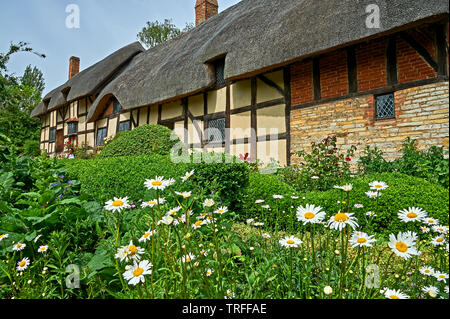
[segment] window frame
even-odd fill
[[[50,128],[49,133],[49,143],[53,143],[56,142],[56,136],[57,130],[55,126],[54,128]],[[54,132],[54,134],[51,133]],[[53,134],[53,138],[52,136]]]
[[[118,133],[122,132],[131,131],[131,120],[129,120],[125,121],[119,122]],[[121,130],[121,125],[126,123],[127,123],[128,123],[128,129],[126,130]]]
[[[68,136],[73,136],[78,134],[78,122],[71,122],[66,124],[68,124]],[[71,132],[71,126],[75,126],[74,131]]]
[[[105,140],[104,140],[107,136],[107,128],[98,128],[96,134],[96,139],[95,143],[97,147],[100,146],[104,146],[105,144]],[[105,134],[101,142],[103,143],[99,144],[99,132],[104,130]]]
[[[216,87],[220,88],[226,86],[227,84],[227,82],[224,76],[225,64],[225,57],[223,57],[211,62],[212,65],[214,69],[215,83]],[[220,74],[222,75],[222,77],[217,76]],[[222,72],[220,73],[219,72],[220,70]]]
[[[210,136],[205,136],[205,140],[204,142],[211,144],[220,144],[225,142],[226,140],[226,128],[227,130],[226,123],[226,118],[224,117],[219,117],[221,118],[217,118],[208,120],[207,126],[207,130],[209,130],[211,127],[211,122],[215,122],[222,121],[224,122],[223,132],[219,127],[213,127],[211,128],[215,128],[221,131],[222,135],[222,139],[221,141],[211,140],[212,137],[209,133],[208,135]],[[207,131],[208,133],[210,132],[208,131]]]
[[[374,115],[375,120],[378,121],[389,120],[396,119],[397,114],[396,113],[395,106],[396,108],[395,101],[395,92],[386,92],[388,93],[384,93],[376,95],[374,97],[375,110]],[[393,99],[393,116],[389,117],[379,117],[378,112],[378,98],[381,97],[386,96],[390,95],[391,95]]]
[[[117,114],[121,112],[123,109],[122,105],[121,105],[117,99],[114,99],[113,102],[113,108],[112,112],[113,114]],[[117,106],[119,107],[117,110]]]

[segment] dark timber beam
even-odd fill
[[[348,77],[349,89],[349,93],[355,93],[358,91],[357,70],[357,64],[355,46],[351,46],[347,48],[347,63]]]
[[[435,32],[435,40],[437,52],[438,75],[443,76],[448,75],[448,57],[446,37],[446,24],[438,24],[434,26]]]
[[[314,96],[314,100],[316,101],[321,100],[321,86],[320,67],[320,59],[321,58],[317,57],[313,59],[313,78]]]
[[[408,33],[405,31],[400,33],[401,37],[432,67],[437,73],[438,71],[438,64],[433,57],[426,48],[425,48],[418,42]]]
[[[284,96],[284,91],[281,87],[271,80],[267,78],[267,77],[263,75],[259,75],[258,78],[259,79],[264,83],[273,88],[281,95]]]
[[[398,83],[398,77],[397,54],[397,48],[396,41],[397,41],[395,36],[390,36],[388,40],[386,51],[386,63],[387,85],[389,86],[394,85]]]

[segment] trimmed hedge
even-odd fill
[[[102,158],[129,156],[151,155],[155,154],[162,155],[168,155],[173,146],[180,142],[179,138],[174,133],[172,136],[172,131],[166,127],[158,125],[142,125],[130,131],[122,132],[117,135],[112,141],[108,143],[97,157]]]
[[[68,170],[68,176],[81,182],[81,194],[101,202],[104,202],[113,198],[127,196],[134,201],[143,199],[147,190],[144,186],[145,180],[157,176],[172,177],[178,181],[187,171],[196,170],[193,179],[198,182],[198,186],[206,191],[215,190],[219,195],[224,204],[235,210],[241,209],[243,195],[248,184],[249,171],[246,165],[242,163],[219,164],[213,163],[209,164],[203,163],[181,163],[175,164],[171,161],[170,156],[153,155],[151,156],[137,156],[106,158],[97,158],[93,160],[63,160],[64,164]],[[182,189],[185,185],[179,182],[177,191],[192,189]]]
[[[423,179],[397,173],[383,173],[381,174],[373,174],[347,181],[353,184],[353,189],[350,196],[351,212],[355,213],[361,226],[365,226],[365,212],[370,211],[376,211],[377,215],[372,223],[372,230],[386,237],[389,233],[409,230],[418,231],[417,225],[402,223],[397,216],[398,211],[411,207],[420,207],[427,211],[431,217],[439,219],[442,224],[449,225],[449,194],[447,189]],[[288,185],[278,180],[277,176],[267,176],[254,174],[250,175],[250,185],[245,198],[246,202],[244,206],[246,214],[244,218],[256,217],[259,206],[254,204],[256,199],[263,199],[272,207],[277,202],[282,210],[294,212],[299,205],[313,204],[323,207],[328,217],[342,209],[342,205],[337,202],[346,200],[346,194],[340,190],[334,189],[325,192],[317,191],[300,193],[297,200],[292,200],[291,196],[296,191]],[[368,198],[365,192],[369,191],[369,183],[377,180],[386,182],[389,186],[378,200],[378,209],[375,200]],[[271,196],[275,194],[282,194],[285,198],[276,202]],[[280,221],[282,225],[286,226],[289,220],[288,215],[283,215],[287,217]],[[354,204],[363,204],[365,208],[359,209],[355,208]]]

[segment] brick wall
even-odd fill
[[[291,91],[292,105],[298,105],[306,103],[311,101],[314,99],[313,86],[313,65],[312,60],[309,60],[296,64],[291,67]]]
[[[386,65],[386,39],[377,39],[368,43],[364,43],[359,45],[355,48],[357,64],[357,71],[358,91],[362,92],[387,86]]]
[[[323,99],[324,99],[342,96],[348,94],[348,86],[347,63],[347,55],[345,50],[339,50],[327,55],[320,59],[320,64],[321,94]]]
[[[355,164],[360,153],[367,145],[376,146],[382,149],[388,159],[393,159],[401,155],[400,151],[405,138],[410,137],[418,140],[418,149],[428,149],[431,145],[444,146],[448,151],[449,145],[449,87],[448,82],[441,82],[399,91],[395,93],[396,111],[396,119],[378,121],[374,120],[374,99],[372,95],[351,98],[301,109],[293,110],[291,114],[291,152],[295,153],[300,150],[310,150],[312,141],[319,141],[330,135],[338,135],[338,143],[345,149],[353,145],[358,146],[357,157],[352,160]],[[292,159],[294,163],[297,158],[293,155]]]

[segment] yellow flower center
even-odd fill
[[[21,248],[22,246],[22,244],[18,244],[17,243],[16,248]]]
[[[407,213],[407,217],[413,219],[418,217],[418,215],[416,213],[412,212],[408,214]]]
[[[186,259],[186,262],[190,262],[191,260],[190,256],[189,258],[188,256]]]
[[[440,279],[444,279],[446,277],[444,275],[440,275],[439,277]]]
[[[358,238],[357,243],[358,243],[362,244],[367,242],[368,241],[364,238]]]
[[[144,270],[143,268],[136,268],[133,272],[133,276],[136,277],[138,277],[143,274]]]
[[[430,270],[426,269],[428,270],[423,271],[426,273],[430,273]]]
[[[201,226],[202,222],[201,220],[200,220],[196,222],[195,225],[196,226],[198,227]]]
[[[146,203],[149,205],[153,205],[158,204],[156,202],[152,201]]]
[[[162,184],[162,182],[160,181],[153,181],[152,184],[152,186],[161,186]]]
[[[335,221],[338,222],[346,222],[348,220],[348,216],[344,213],[338,213],[334,218]]]
[[[119,207],[123,205],[124,204],[123,201],[119,200],[117,200],[113,202],[112,205],[112,206],[117,207]]]
[[[131,245],[127,247],[129,252],[129,253],[127,254],[132,256],[136,254],[137,252],[137,247],[135,245]]]
[[[144,236],[144,238],[148,238],[150,235],[150,233],[146,233]]]
[[[4,237],[5,235],[3,233],[1,236],[0,234],[0,239]]]
[[[439,238],[438,237],[437,242],[439,242],[439,243],[444,241],[444,239],[443,238]]]
[[[406,244],[402,242],[398,242],[396,245],[396,249],[401,252],[404,253],[408,250],[408,246]]]
[[[393,299],[399,299],[399,297],[395,295],[391,295],[390,298]]]
[[[40,250],[41,251],[45,251],[45,247],[41,247]]]
[[[288,239],[287,244],[291,245],[295,244],[295,241],[293,240],[289,240]]]
[[[315,216],[315,214],[311,212],[308,212],[304,215],[306,219],[310,220],[314,218]]]
[[[433,224],[434,222],[434,220],[428,220],[428,223]]]
[[[19,264],[20,267],[24,267],[26,263],[27,262],[23,260],[23,262],[22,260]]]

